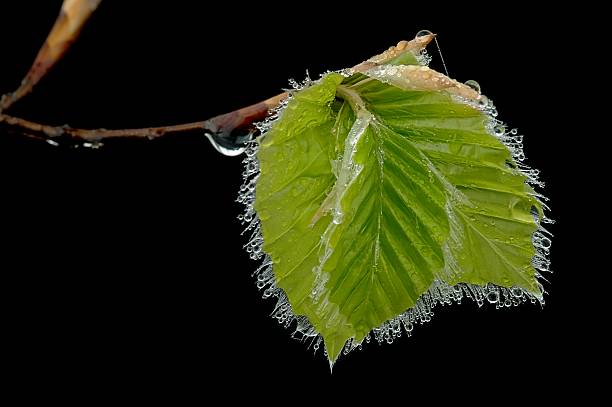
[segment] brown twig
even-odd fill
[[[33,88],[44,76],[65,54],[78,36],[82,28],[102,0],[64,0],[59,16],[39,52],[32,66],[17,90],[0,98],[0,125],[13,132],[30,137],[47,140],[67,138],[82,142],[97,142],[103,139],[113,138],[140,137],[152,139],[169,134],[192,132],[202,132],[219,137],[228,137],[234,130],[249,128],[255,121],[264,120],[270,109],[278,105],[287,94],[283,93],[258,103],[202,121],[177,125],[145,128],[109,130],[105,129],[78,129],[67,126],[53,126],[40,124],[3,113],[17,101],[30,92]]]
[[[64,137],[80,141],[96,142],[103,139],[114,138],[138,137],[152,139],[170,134],[194,132],[205,132],[220,136],[226,136],[238,129],[246,129],[256,121],[263,120],[268,114],[269,110],[278,105],[282,99],[287,98],[287,93],[282,93],[266,100],[207,120],[177,125],[144,128],[111,130],[103,129],[78,129],[65,126],[53,126],[40,124],[16,117],[0,113],[0,126],[4,126],[15,132],[47,140]]]
[[[64,55],[78,36],[82,28],[91,15],[100,4],[101,0],[64,0],[60,13],[55,23],[46,39],[30,69],[17,90],[0,98],[0,113],[6,110],[17,101],[30,92],[33,88],[44,76]]]

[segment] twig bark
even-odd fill
[[[152,139],[171,134],[195,132],[206,132],[220,136],[229,135],[233,130],[247,128],[257,121],[262,120],[268,115],[269,110],[278,105],[282,99],[287,98],[287,93],[282,93],[266,100],[207,120],[190,123],[167,126],[143,128],[110,130],[106,129],[79,129],[66,126],[53,126],[40,124],[5,114],[0,114],[0,126],[6,127],[10,131],[42,139],[49,140],[57,138],[68,138],[78,141],[98,142],[103,139],[136,137]]]

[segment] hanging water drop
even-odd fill
[[[481,88],[479,84],[479,83],[474,80],[469,80],[465,82],[465,85],[471,88],[480,94],[481,94]]]
[[[238,130],[234,130],[228,134],[224,133],[215,134],[207,131],[205,135],[217,151],[226,156],[236,156],[242,154],[248,147],[247,143],[252,139],[252,132],[245,133]]]

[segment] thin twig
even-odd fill
[[[202,131],[219,136],[226,136],[236,129],[248,128],[256,121],[264,119],[270,109],[278,105],[283,98],[287,97],[286,92],[261,102],[202,121],[177,125],[145,128],[112,130],[102,129],[78,129],[67,126],[54,126],[41,124],[3,113],[17,101],[30,92],[33,88],[45,75],[65,54],[78,36],[82,28],[102,0],[64,0],[59,16],[39,52],[32,66],[16,91],[3,96],[0,100],[0,126],[6,128],[10,132],[39,139],[50,140],[60,138],[68,138],[78,141],[94,142],[110,138],[138,137],[152,139],[168,134]]]
[[[206,132],[218,135],[228,135],[236,129],[245,129],[249,127],[255,122],[264,119],[268,114],[269,110],[278,105],[280,101],[288,96],[286,92],[261,102],[224,114],[203,121],[167,126],[143,128],[110,130],[106,129],[79,129],[66,126],[53,126],[40,124],[16,117],[0,113],[0,126],[8,127],[9,131],[47,140],[58,138],[69,138],[79,141],[97,142],[103,139],[114,138],[127,138],[132,137],[153,139],[170,134],[193,132]]]

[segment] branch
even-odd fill
[[[96,143],[103,139],[133,137],[144,137],[151,139],[168,134],[191,132],[202,132],[210,138],[215,148],[236,149],[236,144],[240,141],[233,131],[239,129],[247,129],[256,121],[262,120],[267,116],[270,109],[278,105],[288,94],[284,93],[259,103],[202,121],[178,125],[146,128],[113,130],[101,129],[77,129],[66,126],[52,126],[37,123],[3,113],[16,102],[31,91],[44,76],[65,54],[78,36],[82,28],[102,0],[64,0],[59,16],[39,52],[33,64],[17,90],[0,98],[0,125],[15,133],[48,141],[54,145],[53,139],[67,138],[82,142]],[[225,151],[230,155],[235,153]]]
[[[152,139],[171,134],[191,132],[204,132],[215,137],[228,138],[232,132],[238,129],[247,129],[255,122],[264,119],[268,114],[269,110],[277,106],[289,94],[285,92],[258,103],[224,114],[217,116],[207,120],[190,123],[167,126],[143,128],[110,130],[104,129],[79,129],[66,126],[53,126],[40,124],[16,117],[0,113],[0,126],[7,127],[9,131],[45,140],[51,140],[59,138],[69,138],[77,141],[98,142],[103,139],[136,137]]]

